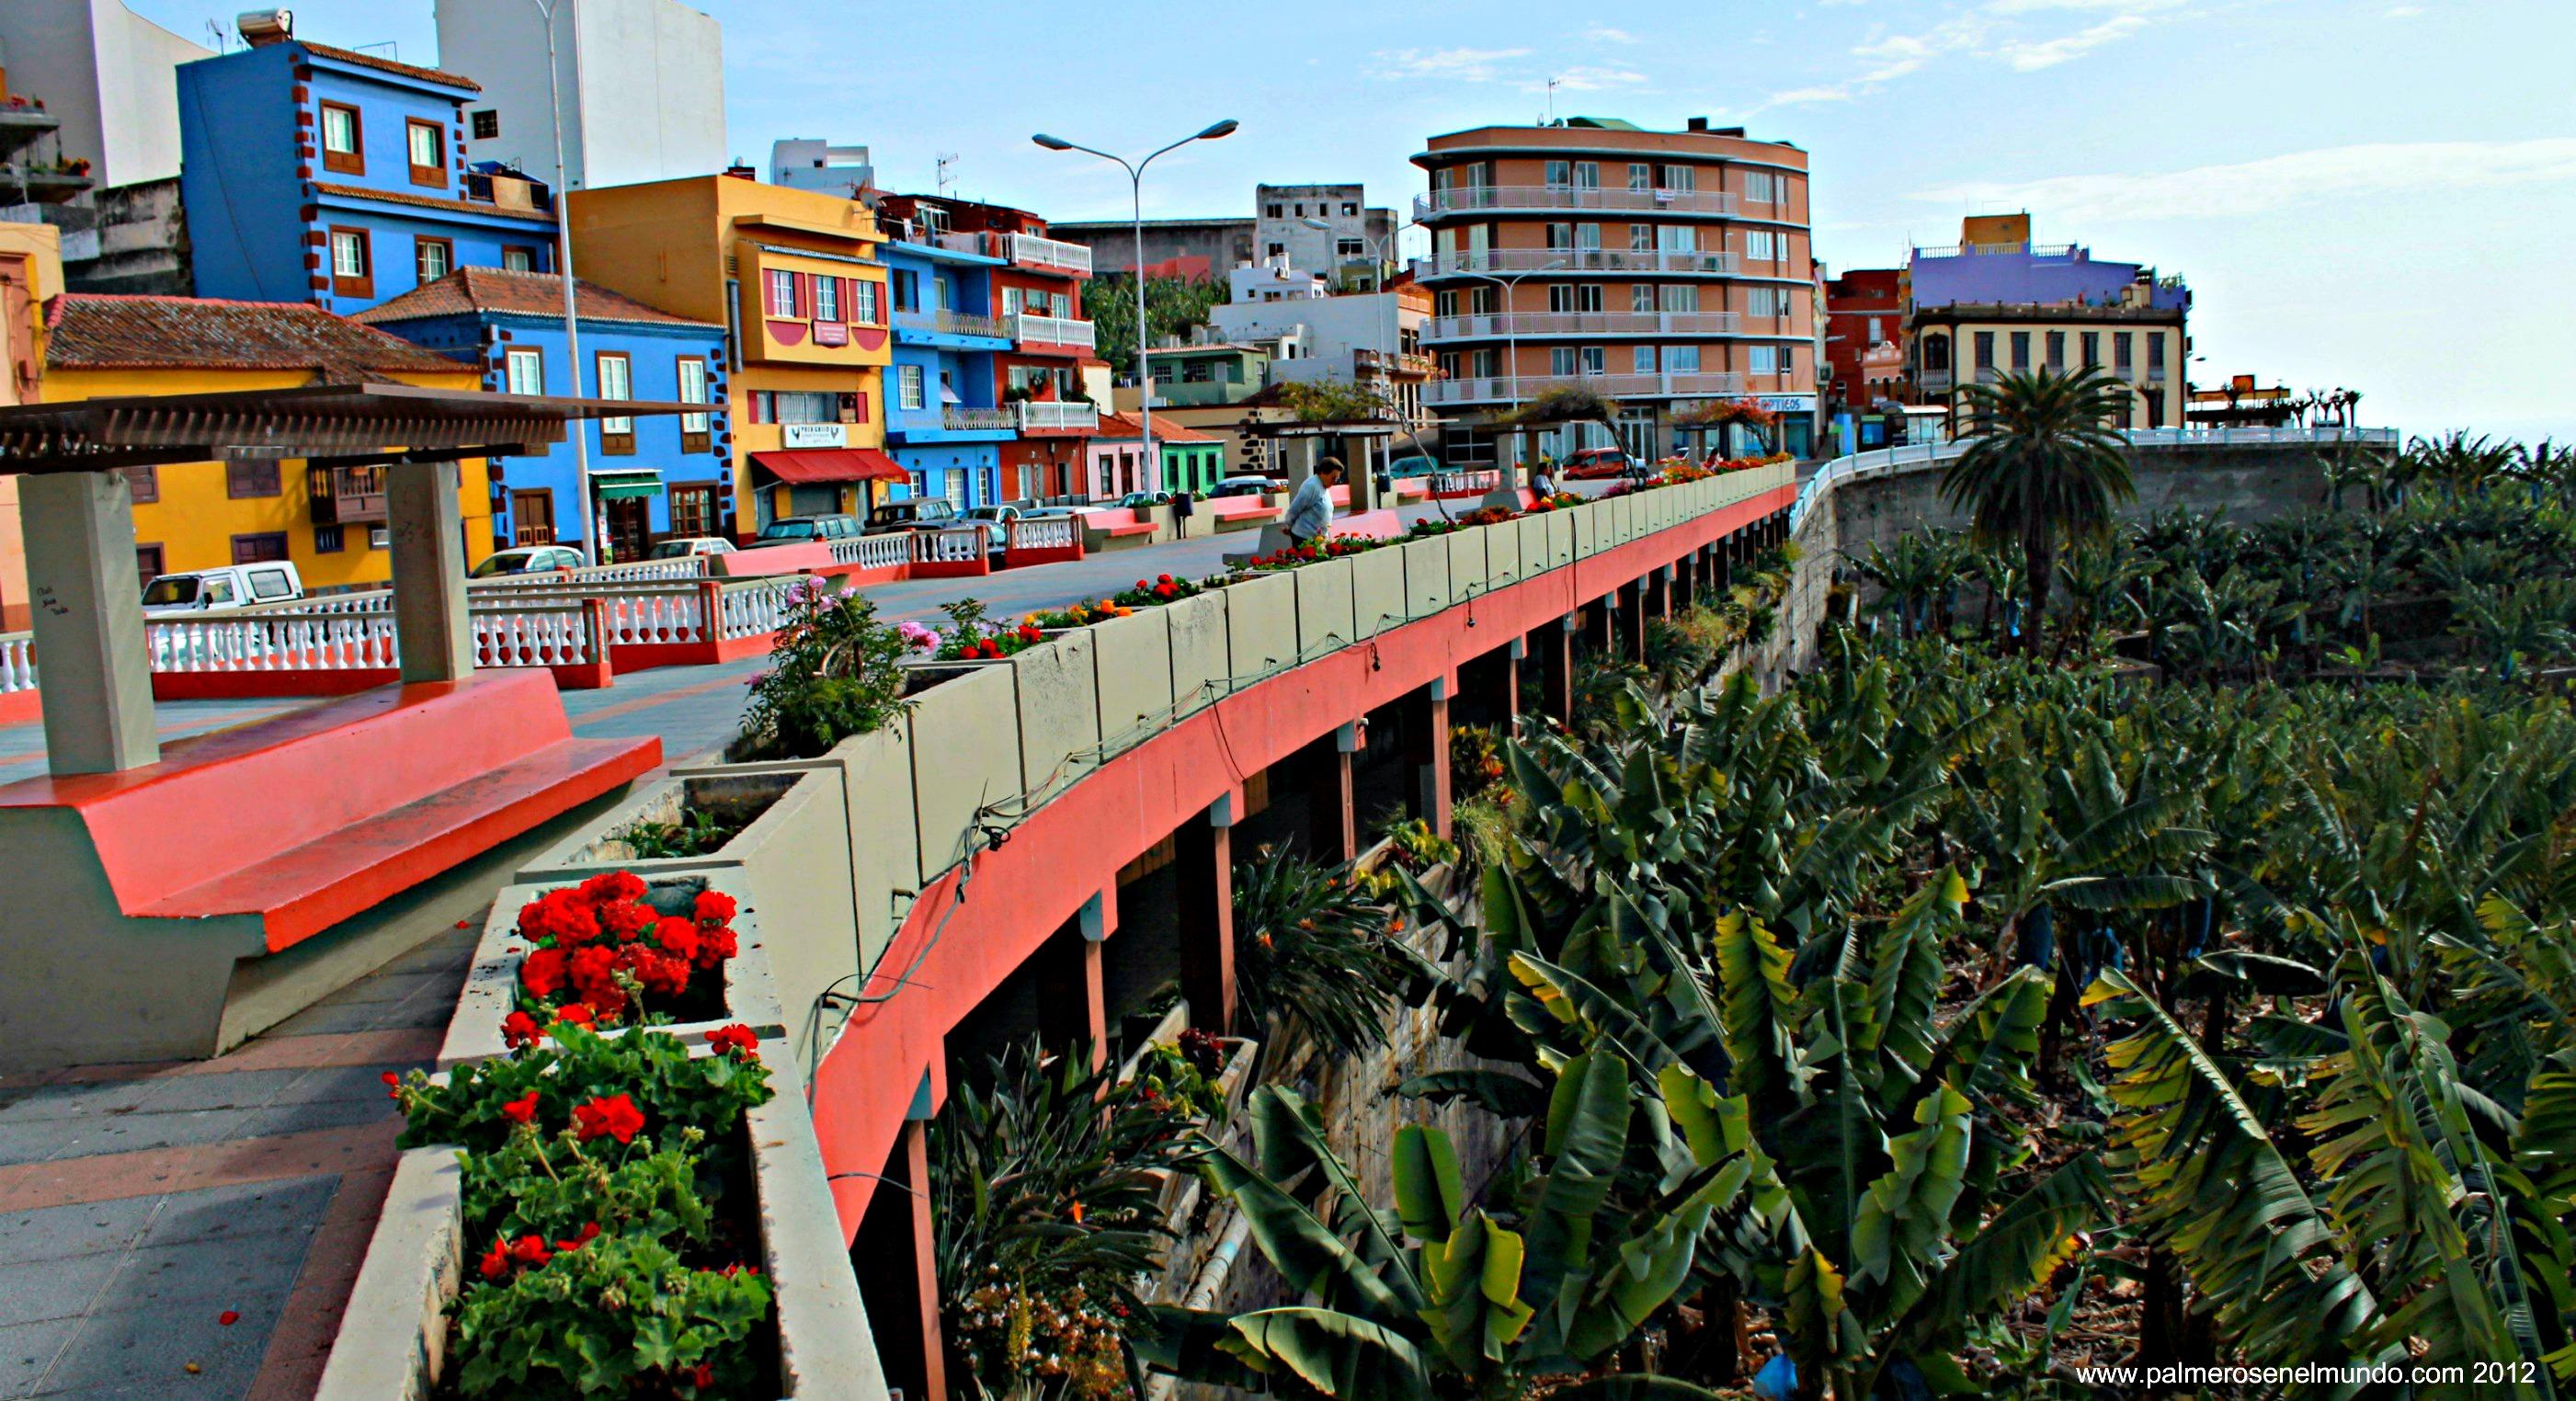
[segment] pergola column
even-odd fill
[[[1218,1035],[1232,1035],[1236,1007],[1235,962],[1231,877],[1231,829],[1235,821],[1235,802],[1231,794],[1183,822],[1175,835],[1176,917],[1182,992],[1189,1004],[1191,1025]]]
[[[1570,726],[1572,719],[1572,646],[1576,629],[1574,616],[1569,615],[1542,624],[1530,635],[1536,639],[1541,670],[1541,712],[1561,726]]]
[[[1362,742],[1358,723],[1342,724],[1307,747],[1304,758],[1308,791],[1309,839],[1316,860],[1326,864],[1340,864],[1356,860],[1359,851],[1355,796],[1354,757]]]
[[[58,775],[116,772],[153,764],[159,760],[148,654],[136,570],[136,549],[129,486],[119,473],[76,471],[22,476],[20,503],[49,772]]]
[[[1448,677],[1437,677],[1404,697],[1406,760],[1412,771],[1411,815],[1426,822],[1434,833],[1446,839],[1451,833],[1451,777],[1449,763],[1449,711],[1451,683]]]
[[[454,461],[419,462],[399,461],[389,467],[387,488],[393,603],[397,629],[401,683],[463,681],[475,668],[463,564],[459,469]]]
[[[896,1141],[851,1251],[887,1382],[910,1395],[945,1397],[945,1356],[939,1307],[935,1223],[932,1219],[927,1145],[928,1095],[926,1082]]]
[[[1041,1038],[1051,1047],[1062,1051],[1082,1047],[1095,1070],[1105,1064],[1108,1047],[1103,952],[1107,929],[1102,896],[1096,894],[1039,949],[1038,973],[1047,994],[1037,999]]]

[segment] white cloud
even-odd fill
[[[2185,0],[1989,0],[1985,7],[1991,13],[2002,15],[2017,15],[2053,11],[2112,11],[2128,14],[2143,14],[2179,8]]]
[[[1550,74],[1558,91],[1569,92],[1607,91],[1616,89],[1644,87],[1649,81],[1646,75],[1630,70],[1584,66],[1578,66]],[[1543,92],[1547,90],[1550,77],[1532,78],[1520,84],[1524,91]]]
[[[1761,104],[1763,108],[1850,101],[1854,94],[1848,86],[1832,85],[1791,89],[1769,95]]]
[[[2148,26],[2150,22],[2139,14],[2122,14],[2072,34],[2044,42],[2009,42],[1996,49],[1996,55],[2017,71],[2035,71],[2073,60],[2093,50],[2118,41]]]
[[[1499,76],[1498,65],[1508,60],[1524,57],[1531,53],[1527,48],[1487,49],[1460,47],[1432,50],[1410,49],[1380,51],[1373,56],[1376,64],[1375,77],[1398,79],[1442,79],[1473,82],[1492,81]]]
[[[2540,138],[2520,141],[2379,143],[2315,149],[2245,162],[2162,172],[2122,172],[2058,176],[2017,183],[1981,182],[1917,191],[1911,198],[1951,206],[2031,209],[2054,225],[2077,226],[2109,221],[2246,217],[2313,202],[2397,195],[2420,200],[2430,190],[2576,181],[2576,138]]]
[[[1613,27],[1596,25],[1585,30],[1582,37],[1595,42],[1619,44],[1625,45],[1639,42],[1638,37],[1627,31]]]

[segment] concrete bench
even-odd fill
[[[0,1020],[24,1030],[0,1066],[38,1050],[56,1062],[211,1055],[403,951],[416,927],[379,934],[410,897],[452,871],[617,788],[660,763],[659,739],[574,739],[550,675],[540,670],[483,671],[465,682],[389,687],[164,746],[161,762],[121,773],[35,778],[0,787],[0,842],[19,894],[0,905],[0,942],[13,976],[0,982]]]

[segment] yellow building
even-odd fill
[[[749,535],[779,516],[863,511],[871,498],[869,483],[906,480],[903,471],[886,453],[883,384],[892,353],[886,270],[873,257],[883,240],[871,211],[848,199],[726,176],[708,176],[573,192],[567,202],[579,276],[666,312],[727,325],[732,349],[719,386],[730,409],[733,534]]]
[[[44,224],[0,223],[0,379],[0,407],[35,402],[44,364],[44,304],[63,290],[57,229]],[[0,633],[29,627],[25,554],[19,522],[17,477],[0,475]]]
[[[465,391],[480,389],[479,370],[310,306],[172,297],[64,294],[49,323],[42,402],[286,388],[374,381]],[[391,575],[382,468],[311,468],[298,459],[187,463],[124,469],[133,489],[139,576],[282,558],[295,564],[309,590],[385,583]],[[461,463],[462,550],[469,565],[491,551],[490,488],[484,462]]]

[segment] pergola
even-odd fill
[[[401,683],[461,680],[473,670],[458,500],[460,459],[521,455],[564,441],[572,420],[703,412],[704,405],[516,395],[366,383],[289,389],[107,398],[0,409],[0,473],[24,477],[20,497],[49,767],[57,775],[123,771],[159,761],[143,616],[134,577],[135,531],[124,467],[182,462],[297,458],[321,466],[388,465],[387,508]]]

